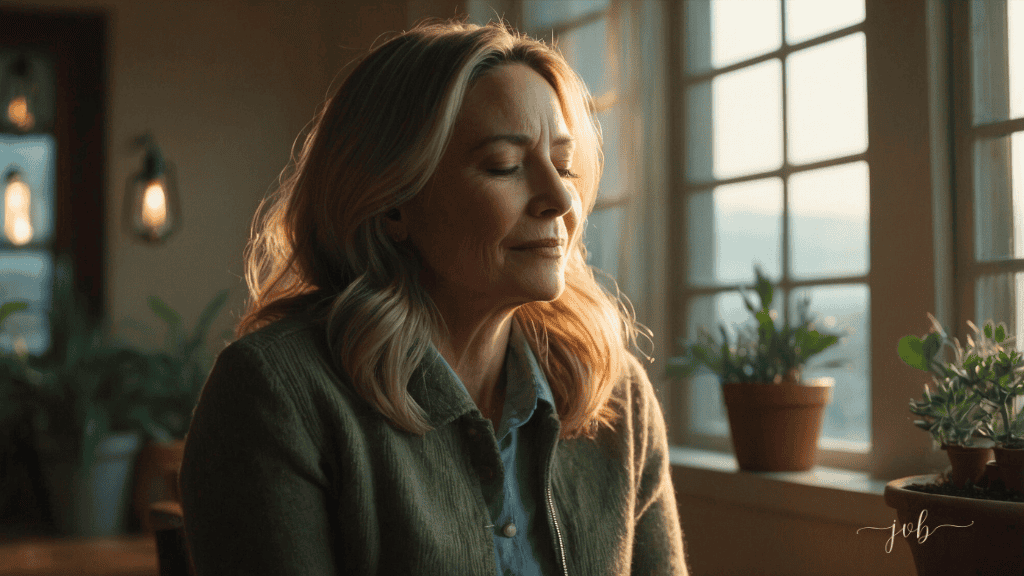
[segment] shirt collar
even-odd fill
[[[508,429],[528,421],[536,410],[538,401],[547,402],[553,409],[555,405],[550,386],[516,319],[513,318],[505,360],[506,380],[506,394],[500,430],[495,431],[499,439]],[[431,342],[422,361],[413,373],[408,386],[409,393],[424,410],[431,426],[436,428],[446,425],[462,415],[477,408],[464,385]]]

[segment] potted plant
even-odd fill
[[[815,327],[808,297],[797,301],[795,323],[786,318],[779,327],[774,319],[777,314],[770,308],[774,297],[774,287],[760,269],[755,267],[756,281],[753,288],[759,299],[757,306],[741,291],[745,306],[753,316],[754,322],[737,327],[737,337],[732,342],[724,326],[719,326],[719,339],[703,328],[695,342],[679,341],[685,352],[684,356],[670,359],[667,371],[670,376],[686,377],[702,366],[718,376],[722,387],[734,450],[740,469],[750,471],[797,471],[810,469],[814,464],[824,408],[830,399],[833,383],[831,379],[803,380],[802,374],[809,359],[836,344],[841,335],[819,331]],[[821,364],[830,368],[841,365],[839,361]]]
[[[163,398],[154,415],[168,435],[164,436],[153,435],[142,450],[137,463],[133,505],[137,517],[144,528],[149,529],[148,508],[152,502],[167,499],[177,499],[177,477],[184,451],[184,442],[199,395],[215,359],[215,355],[209,348],[208,335],[211,325],[227,302],[228,290],[224,288],[203,309],[195,326],[189,332],[184,329],[181,315],[156,295],[149,298],[149,306],[155,315],[162,320],[166,328],[163,349],[155,353],[158,370],[157,378],[162,382]],[[231,331],[220,334],[222,339],[231,338]]]
[[[952,482],[961,487],[968,481],[976,484],[981,480],[987,462],[991,459],[993,446],[1002,479],[1010,489],[1024,493],[1024,483],[1020,470],[1024,460],[1024,439],[1022,435],[1024,412],[1015,409],[1015,399],[1024,394],[1024,356],[1013,347],[1013,338],[1007,336],[1005,324],[987,321],[981,329],[968,320],[968,324],[974,334],[966,337],[967,347],[962,347],[958,339],[949,337],[935,317],[929,315],[933,331],[921,337],[909,335],[900,339],[897,349],[899,356],[907,365],[931,373],[934,390],[925,385],[923,401],[910,401],[911,413],[925,418],[914,423],[931,433],[937,445],[945,449],[953,467]],[[945,348],[953,353],[953,361],[943,361],[939,356]]]
[[[5,405],[11,407],[8,417],[27,417],[31,419],[36,448],[47,489],[54,524],[62,533],[86,536],[112,535],[122,531],[126,517],[131,469],[145,435],[166,436],[167,432],[154,416],[154,409],[163,395],[155,378],[157,358],[111,337],[106,322],[91,315],[72,285],[70,260],[61,256],[56,265],[52,305],[49,313],[51,345],[48,351],[40,356],[20,355],[13,375],[4,384],[2,393]]]
[[[910,402],[911,413],[922,418],[914,424],[930,432],[936,444],[945,448],[953,468],[951,474],[930,474],[898,479],[887,484],[884,494],[886,504],[896,510],[900,529],[893,525],[893,536],[905,535],[919,575],[962,574],[1024,574],[1024,499],[1012,457],[1000,459],[1000,452],[1019,454],[1024,425],[1020,411],[1015,409],[1014,400],[1024,393],[1024,358],[1014,347],[1004,325],[987,321],[981,330],[968,321],[974,335],[967,335],[965,348],[956,338],[950,338],[931,314],[932,332],[921,337],[911,335],[900,339],[896,350],[907,365],[931,373],[931,387],[926,383],[923,400]],[[968,472],[961,469],[957,453],[975,451],[975,462],[989,459],[993,445],[997,461],[982,468],[976,464]],[[953,353],[951,362],[939,358],[945,349]]]

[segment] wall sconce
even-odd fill
[[[141,170],[130,177],[127,182],[124,204],[124,225],[127,232],[138,239],[153,244],[162,242],[180,227],[181,218],[176,181],[173,166],[166,161],[151,135],[147,134],[136,140],[136,146],[145,147],[146,151]]]
[[[20,170],[17,166],[13,166],[4,179],[4,192],[3,196],[4,214],[4,233],[8,241],[12,244],[18,246],[24,245],[31,241],[33,234],[33,229],[30,216],[31,191],[27,183],[22,179]]]
[[[18,54],[4,72],[3,77],[3,85],[0,89],[0,104],[3,108],[2,113],[3,124],[7,128],[13,128],[17,131],[26,132],[36,127],[39,109],[39,86],[34,74],[31,60],[24,54]]]

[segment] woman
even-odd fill
[[[588,113],[589,96],[583,84],[555,50],[496,25],[478,26],[449,22],[420,26],[375,48],[355,69],[323,109],[274,202],[258,221],[246,258],[251,301],[238,329],[239,339],[222,352],[205,386],[188,435],[181,477],[186,536],[197,574],[325,575],[330,574],[686,574],[683,545],[669,469],[664,421],[647,376],[629,351],[638,329],[626,306],[595,283],[581,239],[586,215],[594,205],[601,164],[600,139]]]

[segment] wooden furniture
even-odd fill
[[[172,500],[154,502],[149,509],[149,524],[153,531],[157,548],[159,563],[159,576],[194,576],[191,570],[183,528],[183,512],[180,502]]]
[[[0,543],[0,576],[158,576],[157,547],[152,534],[141,534],[99,538],[74,538],[28,537]]]

